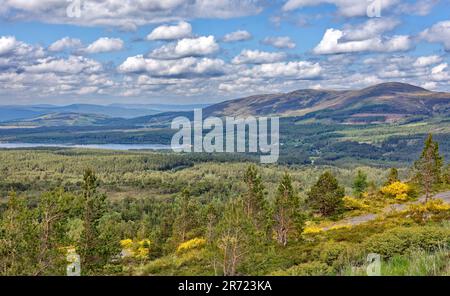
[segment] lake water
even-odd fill
[[[121,150],[125,151],[130,150],[166,150],[171,149],[171,145],[151,144],[89,144],[85,145],[65,144],[54,144],[32,143],[0,143],[0,149],[29,148],[47,147],[66,148],[81,148],[92,149],[115,150]]]

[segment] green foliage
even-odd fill
[[[292,237],[300,237],[304,226],[305,218],[302,212],[301,212],[299,199],[297,194],[294,190],[291,176],[287,173],[285,173],[280,181],[274,203],[274,228],[278,244],[285,246],[287,245],[289,236]]]
[[[331,172],[327,171],[322,175],[320,177],[316,184],[312,187],[308,194],[308,203],[312,209],[321,214],[325,216],[334,216],[340,214],[343,210],[343,199],[345,195],[345,191],[343,187],[339,186],[337,179],[333,176]]]
[[[430,227],[412,227],[408,228],[404,227],[391,229],[383,233],[377,234],[371,237],[366,241],[365,246],[366,250],[369,252],[377,253],[381,255],[385,258],[390,258],[394,256],[404,254],[419,249],[427,251],[433,251],[438,250],[441,248],[450,248],[450,229],[428,226]]]
[[[326,264],[321,262],[313,261],[306,263],[300,264],[289,268],[286,270],[277,271],[270,274],[273,276],[315,276],[332,275],[332,268]]]
[[[389,172],[389,174],[387,180],[384,185],[386,186],[391,185],[391,184],[396,182],[400,182],[398,170],[395,168],[391,168]]]
[[[367,175],[362,171],[360,170],[358,170],[357,174],[354,180],[353,187],[353,192],[355,196],[361,197],[368,187]]]
[[[244,209],[245,213],[248,217],[254,221],[254,225],[260,230],[266,229],[267,217],[267,203],[265,199],[265,188],[262,182],[261,175],[259,174],[255,165],[249,165],[244,175],[244,181],[247,186],[247,192],[243,196]]]
[[[425,142],[423,150],[421,155],[419,159],[415,162],[414,167],[416,171],[416,175],[415,177],[424,189],[427,199],[429,198],[434,186],[442,182],[441,176],[443,163],[443,159],[439,152],[439,144],[433,140],[432,134],[429,134]]]

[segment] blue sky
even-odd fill
[[[0,104],[143,103],[163,103],[184,104],[205,102],[210,103],[255,94],[291,91],[304,88],[327,89],[356,89],[387,81],[400,81],[439,91],[450,91],[450,0],[285,0],[271,1],[249,0],[144,0],[128,1],[106,0],[0,0]],[[381,8],[379,17],[367,12],[368,6]],[[80,2],[79,17],[74,17],[67,8],[77,8]]]

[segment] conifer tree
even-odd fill
[[[274,231],[275,229],[277,243],[283,246],[286,246],[288,242],[288,238],[291,233],[301,234],[303,227],[303,216],[300,211],[299,204],[299,199],[293,188],[291,176],[287,173],[285,173],[279,183],[274,206]]]
[[[433,189],[433,186],[441,182],[441,172],[443,164],[443,159],[439,153],[439,144],[433,140],[432,134],[429,134],[424,144],[424,148],[419,159],[416,162],[414,166],[416,171],[416,178],[423,188],[425,192],[425,201],[426,203],[431,196],[431,193]]]
[[[353,185],[353,192],[355,196],[361,197],[362,195],[368,187],[367,175],[363,172],[360,170],[358,170],[357,175],[355,178]]]
[[[174,229],[173,233],[175,236],[175,242],[180,243],[186,241],[188,237],[189,232],[194,229],[197,225],[197,205],[191,197],[190,191],[188,189],[184,189],[181,194],[179,198],[176,202],[177,210],[176,208],[177,214],[174,223]]]
[[[244,180],[247,186],[247,192],[243,196],[244,207],[244,211],[247,216],[254,221],[255,226],[260,230],[265,230],[267,223],[267,205],[265,199],[265,189],[260,176],[255,165],[250,165],[244,175]]]
[[[106,258],[102,256],[102,243],[99,238],[98,226],[101,218],[105,212],[106,208],[106,196],[97,192],[98,181],[94,171],[88,168],[84,173],[82,187],[83,209],[83,231],[81,239],[80,253],[82,260],[82,269],[85,273],[89,273],[105,264]]]
[[[328,171],[322,174],[316,184],[313,186],[308,194],[308,203],[313,210],[325,216],[333,216],[338,214],[342,212],[343,208],[343,198],[345,194],[344,188],[340,186],[336,178],[332,174],[332,173]]]

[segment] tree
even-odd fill
[[[355,196],[361,197],[368,187],[367,175],[365,173],[360,170],[359,169],[353,183],[353,192]]]
[[[389,174],[387,180],[384,185],[387,186],[400,181],[398,171],[396,168],[391,168],[389,172]]]
[[[316,184],[313,186],[308,194],[308,203],[312,209],[321,214],[325,216],[332,216],[341,213],[343,209],[343,197],[345,196],[345,192],[344,188],[340,186],[336,178],[332,174],[332,173],[328,171],[322,174]]]
[[[221,263],[224,276],[233,276],[237,274],[237,270],[241,263],[245,261],[252,249],[257,248],[258,244],[257,233],[253,220],[247,216],[245,204],[242,199],[236,199],[228,202],[225,208],[223,216],[218,225],[217,230],[218,234],[216,235],[217,239],[216,245],[221,258]]]
[[[102,249],[102,242],[99,237],[98,225],[101,218],[106,211],[106,195],[97,192],[98,181],[94,171],[88,168],[84,173],[82,186],[83,210],[83,231],[81,240],[80,253],[82,260],[82,269],[84,273],[93,271],[98,268],[102,267],[108,259],[108,256],[104,256]]]
[[[244,180],[247,186],[247,192],[243,195],[244,209],[245,213],[248,217],[254,221],[254,225],[260,230],[262,230],[266,227],[267,217],[267,205],[265,199],[265,189],[260,176],[255,165],[250,165],[244,175]]]
[[[432,134],[429,134],[425,142],[423,150],[419,159],[415,162],[414,166],[416,171],[416,178],[423,188],[425,192],[425,202],[427,202],[430,197],[431,193],[433,189],[433,186],[441,182],[441,171],[443,164],[443,159],[439,153],[439,146],[437,142],[433,141],[433,137]]]
[[[304,224],[304,220],[299,208],[299,199],[293,188],[291,176],[287,173],[285,173],[280,181],[274,205],[274,227],[277,243],[283,246],[286,246],[288,242],[288,238],[289,234],[294,233],[301,234]]]
[[[66,231],[65,226],[67,215],[70,210],[74,206],[73,202],[75,198],[73,195],[65,192],[61,189],[57,189],[43,194],[42,194],[37,208],[37,212],[39,223],[38,227],[40,235],[40,250],[39,250],[36,275],[47,274],[57,274],[58,270],[64,270],[61,268],[65,263],[65,256],[61,256],[61,252],[58,248],[66,242]]]
[[[35,212],[29,209],[25,199],[17,196],[15,192],[10,192],[6,211],[4,212],[0,221],[0,275],[29,275],[34,274],[38,271],[37,264],[38,260],[37,256],[39,248],[39,234],[35,217]]]
[[[189,189],[184,189],[180,197],[176,202],[177,210],[177,214],[173,225],[174,229],[173,233],[175,236],[175,242],[178,244],[183,242],[187,240],[189,232],[194,229],[197,225],[197,207],[196,203],[192,200]]]

